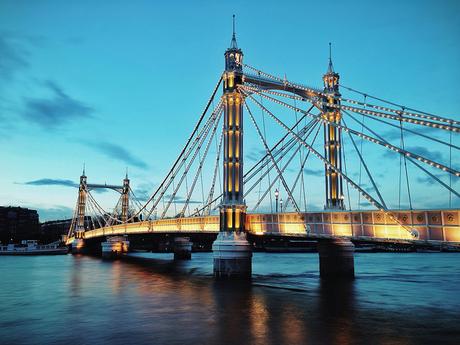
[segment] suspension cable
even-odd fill
[[[326,165],[340,176],[342,176],[348,183],[362,194],[370,203],[389,216],[389,218],[397,223],[409,233],[413,236],[417,236],[417,232],[413,231],[409,229],[394,216],[389,210],[385,208],[376,200],[369,194],[359,186],[350,178],[317,151],[297,135],[277,117],[271,112],[251,96],[249,96],[252,100],[268,114],[282,127],[286,130],[289,131],[292,136],[296,138],[296,140],[300,142],[316,156]]]
[[[460,132],[460,127],[454,127],[453,124],[459,125],[460,121],[453,120],[417,110],[398,104],[364,93],[343,85],[339,86],[351,91],[356,92],[362,95],[367,95],[367,97],[375,99],[385,103],[393,105],[399,108],[403,107],[407,109],[418,113],[413,113],[404,111],[401,115],[406,115],[418,118],[426,119],[451,124],[447,125],[433,124],[433,127],[450,130],[456,132]],[[298,83],[293,83],[285,79],[280,78],[264,72],[246,64],[241,64],[245,67],[256,71],[258,75],[262,75],[278,82],[286,87],[287,86],[300,90],[305,91],[312,96],[328,96],[327,94],[317,89],[305,86]],[[399,110],[389,108],[365,103],[369,107],[399,114]],[[364,105],[362,102],[356,101],[340,97],[335,97],[338,101],[342,101],[360,105]],[[410,122],[421,124],[419,121],[410,119]],[[262,83],[259,80],[260,87]]]
[[[421,165],[414,159],[410,157],[408,157],[408,159],[411,163],[415,165],[440,184],[448,190],[460,198],[460,194],[453,189],[451,188],[437,177],[426,169]],[[364,126],[367,130],[381,140],[385,142],[386,140],[382,137],[377,134],[377,133],[367,126]],[[343,112],[345,113],[356,122],[359,124],[363,124],[361,122],[348,112]]]
[[[210,136],[205,148],[205,150],[202,158],[199,162],[199,165],[188,194],[187,195],[185,202],[185,204],[181,211],[181,215],[183,216],[185,209],[188,205],[195,187],[198,177],[202,170],[203,165],[212,142],[213,141],[216,130],[220,121],[221,115],[219,115],[216,120]],[[203,204],[204,202],[204,194],[203,196]]]
[[[400,154],[405,156],[414,158],[420,161],[430,165],[436,168],[450,173],[460,177],[460,171],[450,168],[443,164],[439,163],[415,153],[406,150],[395,146],[385,141],[374,138],[345,126],[341,125],[329,120],[322,118],[323,123],[329,124],[335,127],[351,133],[366,140],[371,142],[385,147]],[[261,95],[265,98],[271,100],[276,103],[287,107],[292,109],[292,105],[271,97],[262,93],[255,92]],[[317,118],[321,116],[319,115],[315,116],[309,113],[308,116]],[[299,111],[304,112],[301,108]],[[244,85],[242,88],[244,89]]]
[[[301,163],[300,169],[297,175],[292,187],[291,186],[291,190],[295,189],[299,179],[302,175],[302,179],[303,181],[304,169],[305,165],[310,155],[310,151],[307,151],[306,155]],[[318,126],[317,130],[311,144],[312,147],[314,145],[318,136],[321,126]],[[305,208],[304,212],[306,213],[307,212],[306,199],[305,191],[305,187],[303,185]],[[289,204],[289,198],[286,203],[286,208]],[[307,137],[303,139],[305,140],[309,137],[307,135]],[[314,124],[316,125],[318,122]],[[304,148],[303,146],[300,147]]]
[[[206,139],[210,131],[211,127],[216,121],[217,116],[215,115],[210,123],[210,125],[207,129],[204,135],[200,140],[196,149],[190,161],[186,167],[180,179],[178,184],[174,190],[172,195],[162,213],[161,218],[162,219],[164,218],[173,198],[176,196],[178,190],[185,178],[187,184],[187,176],[188,172],[197,156],[198,151],[201,147]],[[187,188],[187,194],[188,192],[188,186]],[[220,115],[220,110],[219,113]]]
[[[296,202],[293,197],[288,185],[287,184],[280,169],[279,168],[271,152],[270,148],[269,148],[265,139],[260,131],[259,127],[256,122],[249,107],[245,101],[246,110],[247,109],[253,124],[263,144],[266,151],[268,152],[273,165],[275,168],[286,192],[287,192],[290,198],[293,199],[292,202],[296,211],[296,212],[300,214],[300,210]]]
[[[218,90],[224,76],[221,74],[217,83],[212,93],[210,98],[207,103],[204,110],[201,115],[196,124],[193,130],[181,152],[174,163],[170,170],[162,182],[157,190],[147,201],[144,205],[142,209],[138,211],[139,212],[135,214],[129,219],[131,220],[147,207],[147,206],[155,197],[157,192],[164,184],[170,176],[180,161],[182,157],[192,140],[196,133],[208,110],[211,105],[217,91]],[[149,213],[149,218],[151,213],[155,207],[153,207]]]

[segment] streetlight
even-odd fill
[[[283,200],[281,197],[280,202],[280,212],[283,212]]]
[[[275,210],[276,208],[276,213],[278,213],[278,202],[279,192],[277,188],[275,191],[276,206]]]

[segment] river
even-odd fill
[[[317,253],[283,254],[254,253],[253,261],[253,280],[249,283],[218,282],[212,278],[212,253],[193,253],[193,260],[177,263],[172,262],[172,254],[132,254],[155,259],[147,264],[122,261],[111,262],[88,256],[71,256],[0,257],[0,344],[248,344],[460,344],[460,255],[455,253],[355,253],[356,278],[352,283],[326,284],[319,279]]]

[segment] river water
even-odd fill
[[[156,259],[146,264],[121,261],[112,262],[86,256],[71,256],[0,257],[0,344],[274,344],[460,344],[460,255],[455,253],[356,253],[355,258],[356,279],[348,284],[324,284],[319,279],[317,253],[275,254],[255,253],[253,260],[253,280],[249,283],[215,282],[212,276],[212,255],[208,253],[193,253],[193,260],[176,264],[172,260],[172,254],[132,254]]]

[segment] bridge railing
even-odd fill
[[[460,243],[460,210],[433,210],[401,211],[391,211],[405,228],[393,220],[383,212],[375,211],[350,211],[298,213],[252,214],[247,214],[246,225],[247,231],[255,235],[293,236],[318,238],[323,237],[348,237],[353,239],[411,241],[428,241]],[[219,216],[207,216],[205,217],[173,218],[124,224],[91,230],[85,233],[85,238],[91,238],[103,236],[151,233],[190,233],[194,232],[211,233],[219,231]],[[416,230],[418,234],[417,238],[412,237],[407,228]]]

